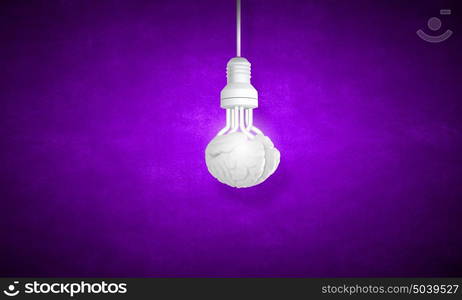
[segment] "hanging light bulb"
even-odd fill
[[[250,84],[251,72],[251,65],[247,59],[241,57],[240,48],[240,0],[237,0],[237,57],[232,58],[227,65],[227,84],[221,92],[221,107],[226,110],[226,125],[207,146],[205,152],[206,164],[210,173],[221,182],[230,186],[239,188],[254,186],[266,180],[278,167],[280,160],[280,154],[271,141],[263,132],[253,125],[253,109],[258,107],[258,91]]]

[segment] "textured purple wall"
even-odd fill
[[[339,1],[243,0],[243,54],[253,65],[253,82],[260,93],[260,108],[255,111],[255,122],[274,142],[283,155],[279,169],[268,181],[254,188],[239,190],[224,186],[209,175],[204,162],[205,145],[224,124],[224,113],[219,107],[219,93],[225,82],[225,64],[234,54],[234,1],[128,1],[110,0],[8,1],[0,3],[0,190],[0,275],[19,276],[458,276],[462,275],[462,36],[461,11],[454,1],[415,1]],[[438,34],[450,28],[455,34],[442,44],[430,44],[419,39],[415,33],[418,28],[426,29],[427,18],[437,16],[440,8],[451,8],[454,14],[442,17],[443,25]]]

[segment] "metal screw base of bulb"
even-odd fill
[[[251,65],[249,61],[242,57],[234,57],[227,63],[227,84],[221,92],[221,107],[226,109],[241,106],[245,108],[254,108],[258,107],[258,92],[252,85],[250,81],[251,75]]]

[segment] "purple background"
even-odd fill
[[[204,160],[204,147],[224,124],[224,111],[219,108],[219,93],[225,84],[225,64],[234,54],[234,1],[134,1],[110,0],[8,1],[0,3],[0,187],[0,276],[462,276],[462,50],[460,10],[454,1],[415,1],[335,1],[243,0],[243,54],[253,65],[253,83],[260,93],[260,107],[255,112],[255,123],[272,139],[282,156],[278,171],[260,186],[248,189],[234,189],[218,183],[207,171]],[[453,15],[442,17],[443,27],[436,34],[452,28],[454,35],[442,44],[430,44],[419,39],[415,33],[419,27],[432,34],[425,23],[442,8],[453,9]]]

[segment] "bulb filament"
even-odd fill
[[[239,130],[245,134],[249,139],[253,139],[257,135],[263,135],[262,131],[257,128],[253,125],[253,108],[245,108],[241,106],[234,106],[236,107],[226,109],[226,124],[224,128],[219,131],[217,135],[221,135],[233,133]]]

